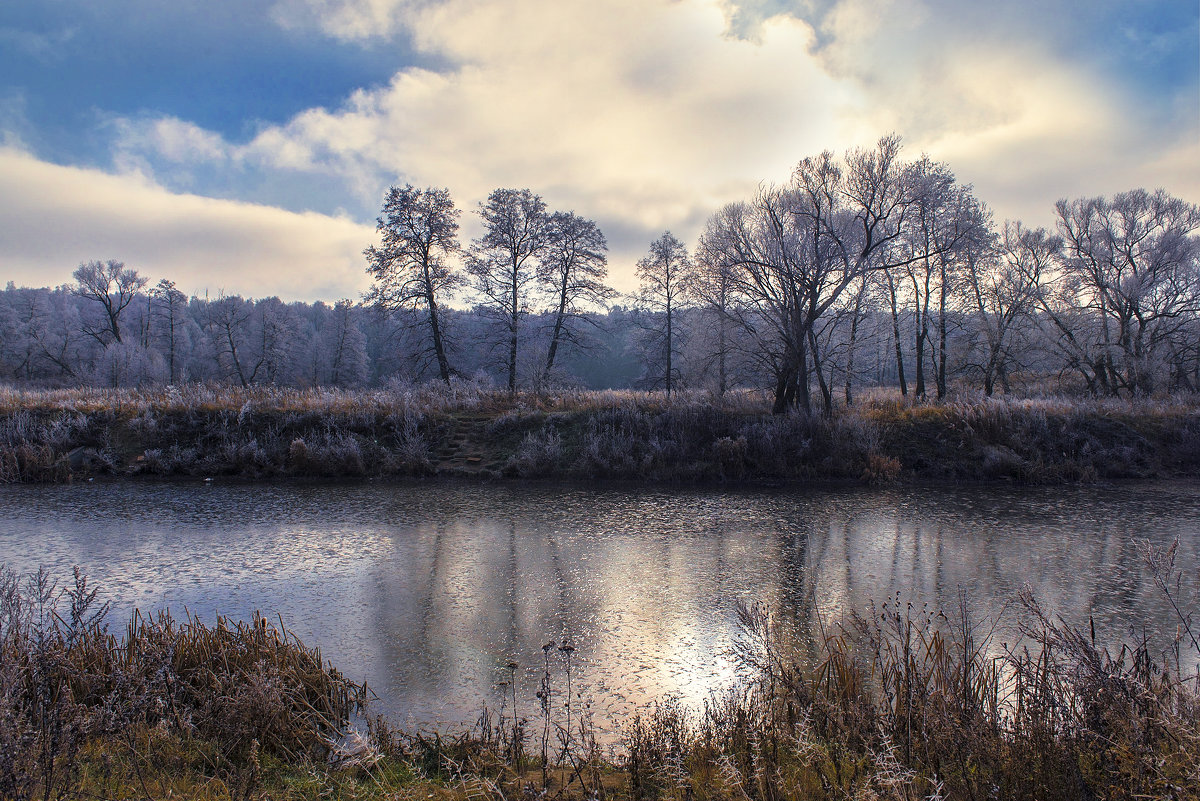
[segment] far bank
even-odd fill
[[[1192,397],[1122,400],[1063,398],[988,399],[968,396],[941,405],[879,395],[830,415],[770,414],[766,398],[756,393],[665,395],[630,391],[506,393],[463,384],[364,392],[191,386],[144,392],[126,390],[0,391],[0,482],[63,482],[88,477],[380,478],[409,476],[703,483],[801,483],[821,481],[884,483],[1006,481],[1043,484],[1200,476],[1200,401]]]

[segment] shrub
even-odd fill
[[[545,475],[552,473],[560,468],[563,455],[563,447],[562,438],[554,427],[550,427],[526,434],[515,454],[510,457],[504,468],[505,474],[526,477]]]

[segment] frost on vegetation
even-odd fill
[[[1200,465],[1200,415],[1193,400],[1167,399],[991,398],[967,395],[939,404],[869,393],[831,415],[792,413],[772,415],[764,393],[734,390],[717,399],[707,391],[685,390],[673,393],[567,388],[509,393],[484,382],[456,378],[447,383],[395,382],[377,390],[183,384],[156,389],[0,390],[0,481],[60,480],[89,471],[271,475],[401,474],[434,471],[454,432],[465,432],[513,473],[678,480],[733,480],[831,478],[883,483],[910,476],[1049,482],[1096,480],[1109,477],[1171,475]],[[307,450],[304,459],[290,454],[293,441],[302,440]],[[557,449],[550,448],[551,430],[559,437]]]
[[[505,467],[505,472],[521,476],[535,476],[548,474],[560,468],[564,453],[562,437],[552,426],[535,432],[527,433],[514,455],[510,457]]]
[[[23,578],[0,564],[0,798],[22,801],[49,798],[97,797],[93,790],[138,787],[146,797],[146,772],[153,768],[173,777],[179,775],[181,746],[201,747],[208,782],[242,790],[236,796],[249,798],[261,776],[262,756],[313,765],[333,756],[353,713],[365,700],[365,688],[351,683],[287,631],[257,616],[247,622],[219,618],[211,626],[195,619],[176,620],[166,612],[150,618],[135,613],[120,638],[110,636],[107,625],[108,606],[77,567],[73,581],[61,589],[44,570]]]

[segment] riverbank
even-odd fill
[[[741,607],[738,657],[746,678],[695,710],[666,697],[623,723],[620,747],[606,752],[596,745],[588,712],[560,670],[569,648],[547,643],[540,709],[515,719],[502,706],[468,731],[448,734],[401,732],[369,712],[368,693],[286,630],[267,620],[205,622],[135,615],[119,639],[106,633],[104,605],[80,573],[60,591],[45,573],[23,578],[0,568],[0,797],[15,799],[379,799],[653,799],[823,801],[842,799],[893,801],[934,798],[1077,799],[1196,799],[1200,754],[1200,681],[1186,664],[1200,649],[1187,614],[1180,613],[1177,641],[1105,648],[1086,628],[1059,621],[1028,592],[1021,597],[1022,631],[1031,648],[1008,648],[988,634],[995,622],[972,619],[967,600],[946,615],[897,603],[849,614],[816,642],[800,640],[768,606]],[[1158,588],[1186,610],[1191,599],[1175,596],[1174,549],[1143,551]]]
[[[466,384],[362,392],[192,386],[144,392],[125,390],[0,391],[0,482],[55,482],[95,476],[142,477],[439,477],[776,483],[842,481],[870,483],[984,481],[1059,483],[1200,475],[1200,402],[1193,397],[1159,400],[1011,399],[966,398],[943,404],[922,404],[878,394],[831,416],[770,415],[763,396],[743,391],[718,400],[700,393],[665,398],[662,394],[619,391],[510,394]]]

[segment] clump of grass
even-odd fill
[[[165,612],[149,619],[135,613],[122,638],[109,634],[104,621],[108,610],[77,569],[72,584],[60,589],[44,571],[23,579],[0,567],[0,797],[16,799],[64,797],[76,790],[89,747],[102,743],[122,757],[127,782],[140,782],[139,771],[157,756],[151,752],[154,738],[200,753],[212,773],[243,784],[250,781],[264,755],[291,761],[325,759],[344,732],[350,717],[364,702],[365,688],[349,681],[283,628],[256,616],[251,622],[176,620]]]
[[[1200,646],[1184,603],[1177,601],[1182,636],[1160,652],[1144,640],[1110,650],[1097,643],[1092,632],[1054,618],[1027,592],[1021,596],[1026,646],[1014,650],[994,642],[994,626],[973,619],[965,599],[951,617],[895,599],[822,635],[812,650],[761,605],[740,610],[743,634],[737,653],[751,680],[740,689],[715,697],[695,716],[673,704],[660,704],[644,719],[635,720],[626,737],[631,788],[635,798],[758,799],[1138,799],[1195,799],[1200,793],[1200,674],[1186,667],[1185,650],[1200,659]],[[1179,588],[1172,552],[1144,548],[1160,589],[1170,595]]]

